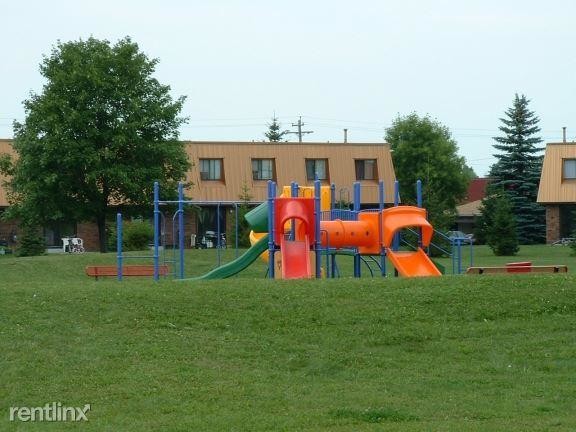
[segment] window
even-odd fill
[[[355,166],[356,180],[377,180],[378,176],[377,169],[377,163],[376,159],[360,159],[355,161]]]
[[[307,179],[312,181],[316,179],[316,175],[318,180],[328,180],[328,159],[306,159],[306,173]]]
[[[576,179],[576,159],[564,159],[563,162],[563,179]]]
[[[275,172],[275,164],[274,159],[252,159],[252,170],[253,180],[273,180]]]
[[[222,180],[222,159],[200,159],[200,174],[201,180]]]

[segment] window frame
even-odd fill
[[[375,158],[360,158],[358,159],[354,159],[354,165],[355,177],[357,181],[379,181],[378,160]],[[371,178],[366,178],[366,162],[371,161],[373,162],[373,174]],[[363,163],[362,170],[362,176],[360,176],[359,163]]]
[[[200,174],[200,181],[205,181],[224,182],[224,165],[223,158],[199,158]],[[220,166],[219,167],[219,171],[220,176],[217,178],[210,178],[210,168],[211,170],[210,162],[218,162]],[[209,164],[208,171],[203,171],[203,162],[208,162]],[[202,175],[206,173],[209,175]]]
[[[316,168],[316,164],[319,160],[325,163],[325,167],[324,168],[325,174],[324,178],[318,177],[318,180],[326,182],[330,181],[329,158],[305,158],[305,165],[306,177],[307,181],[315,181],[317,172]],[[314,162],[313,169],[313,175],[311,179],[309,175],[308,165],[310,162]]]
[[[562,180],[576,180],[576,158],[565,158],[563,159],[562,160]],[[568,162],[572,162],[573,164],[574,175],[570,177],[566,176],[566,163]]]
[[[268,180],[276,181],[276,167],[275,158],[251,158],[252,178],[253,181],[270,181]],[[271,164],[271,176],[269,179],[268,177],[264,178],[262,175],[263,170],[262,169],[262,161],[269,161]],[[257,170],[254,170],[254,165],[255,161],[259,165]],[[259,176],[255,176],[255,174],[260,174]]]

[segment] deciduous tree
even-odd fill
[[[16,121],[14,147],[19,157],[9,166],[3,165],[3,171],[12,176],[9,182],[12,215],[44,223],[62,220],[76,221],[93,220],[98,224],[101,252],[106,250],[105,221],[113,205],[123,204],[145,206],[151,203],[153,181],[160,181],[164,190],[174,190],[176,181],[182,180],[189,166],[183,144],[177,140],[179,126],[186,120],[180,116],[185,97],[171,98],[169,86],[160,84],[153,76],[158,60],[148,58],[130,38],[125,38],[112,45],[107,40],[88,39],[57,44],[40,65],[40,71],[46,82],[40,93],[31,95],[24,103],[26,116],[23,124]]]
[[[431,221],[437,229],[449,229],[455,219],[457,203],[464,197],[471,175],[463,157],[457,154],[458,148],[447,127],[427,116],[419,117],[415,112],[404,117],[397,118],[386,132],[386,140],[391,146],[396,176],[400,184],[401,199],[404,204],[414,204],[416,200],[416,182],[419,178],[423,184],[423,202],[429,213]]]

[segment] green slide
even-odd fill
[[[198,280],[221,279],[230,277],[242,271],[257,259],[264,252],[268,249],[268,235],[264,236],[242,255],[233,261],[216,268],[202,276],[182,280]]]

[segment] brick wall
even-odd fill
[[[546,242],[549,244],[554,242],[560,239],[560,207],[557,205],[546,205]]]
[[[98,230],[96,223],[92,222],[77,223],[77,231],[76,235],[84,241],[84,247],[86,251],[99,251],[99,247]]]

